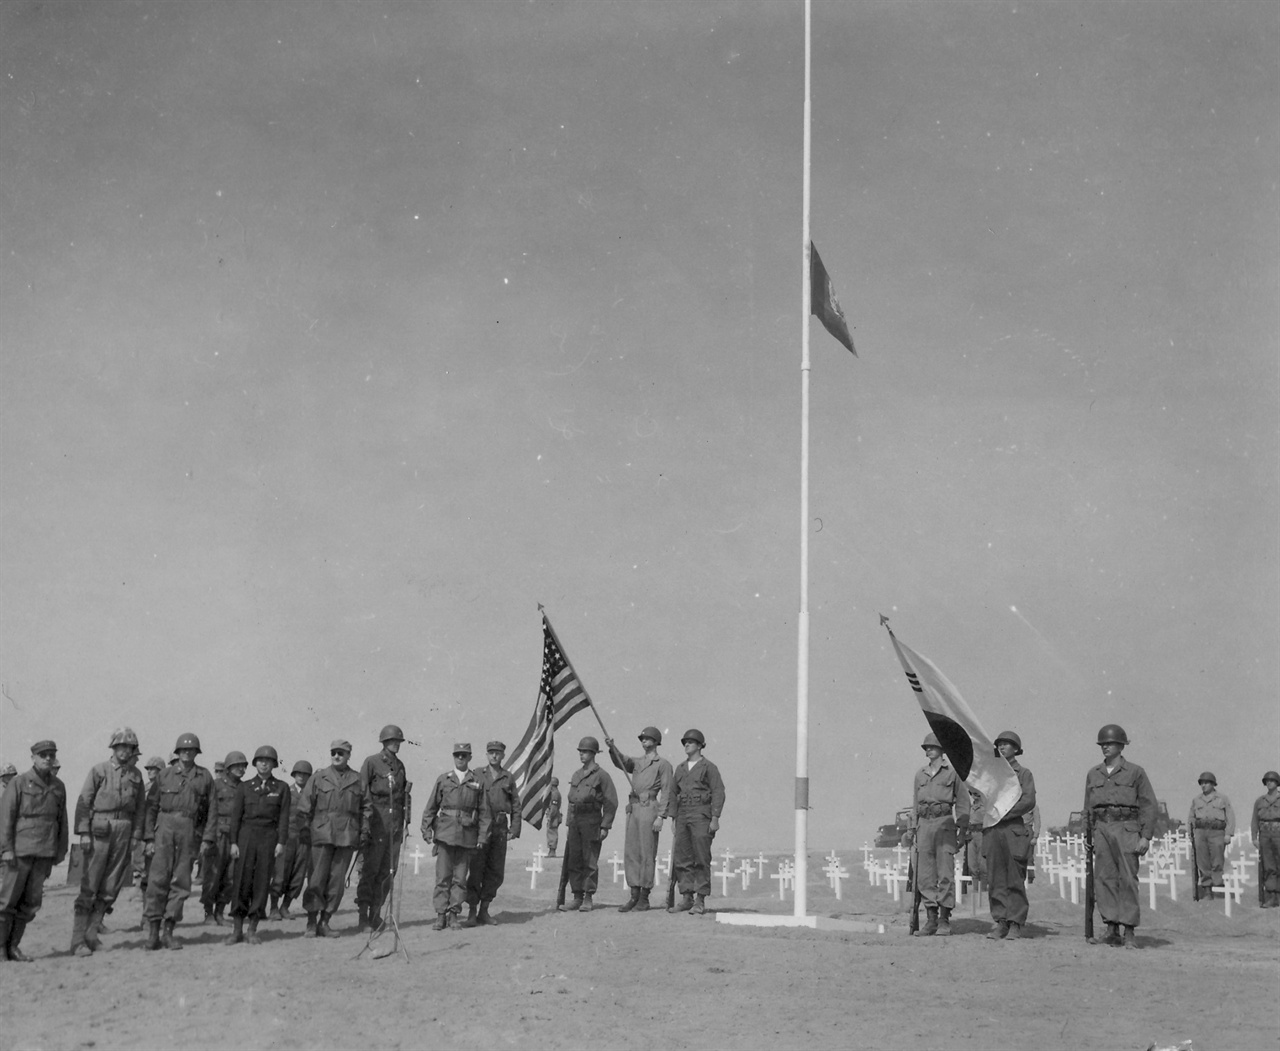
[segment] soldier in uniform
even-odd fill
[[[78,956],[89,956],[100,947],[101,922],[119,895],[129,871],[133,844],[142,842],[145,820],[146,796],[142,776],[133,765],[138,737],[129,727],[114,731],[110,739],[111,757],[90,769],[76,804],[74,822],[84,860],[80,892],[75,902],[71,952]]]
[[[547,841],[549,856],[554,857],[559,843],[560,831],[560,826],[562,822],[562,797],[558,787],[559,783],[558,778],[552,777],[550,781],[550,789],[548,805],[546,813],[547,827]]]
[[[201,866],[202,890],[201,899],[204,909],[204,924],[223,925],[225,908],[231,901],[233,877],[231,848],[233,841],[230,830],[231,814],[240,784],[247,770],[248,760],[241,751],[232,751],[226,756],[221,773],[214,772],[215,806],[210,815],[209,832]]]
[[[0,959],[18,962],[32,962],[19,946],[27,926],[42,906],[44,884],[53,868],[65,858],[69,843],[66,788],[55,772],[57,744],[50,740],[42,740],[32,746],[33,765],[31,770],[13,777],[0,795]]]
[[[1280,773],[1270,770],[1263,775],[1262,780],[1266,792],[1254,802],[1251,824],[1251,840],[1258,852],[1259,876],[1259,901],[1262,908],[1280,908]]]
[[[601,846],[611,827],[616,813],[618,798],[611,778],[596,762],[599,744],[595,737],[581,738],[578,749],[581,766],[571,777],[568,799],[567,832],[565,860],[572,897],[571,902],[559,907],[564,911],[592,911],[593,897],[598,885],[598,863]]]
[[[1235,834],[1235,815],[1229,799],[1217,790],[1216,776],[1210,771],[1204,771],[1198,779],[1200,794],[1192,799],[1187,821],[1194,843],[1199,897],[1205,900],[1213,900],[1212,888],[1224,886],[1223,871],[1226,842]]]
[[[301,840],[300,812],[298,805],[301,793],[313,771],[311,764],[305,760],[297,760],[291,770],[289,832],[283,854],[273,876],[272,887],[270,921],[280,921],[292,918],[289,909],[290,904],[302,896],[309,869],[310,853],[309,844],[304,845]]]
[[[404,738],[401,728],[388,724],[379,733],[382,751],[365,759],[360,770],[361,783],[370,798],[372,819],[369,845],[365,852],[356,896],[360,931],[377,930],[382,924],[381,911],[390,890],[393,864],[397,864],[410,810],[409,788],[404,765],[397,755]]]
[[[300,794],[299,809],[303,841],[310,843],[311,867],[308,885],[303,902],[308,917],[305,937],[332,937],[329,921],[340,905],[345,888],[346,872],[355,851],[369,846],[372,804],[358,773],[349,767],[350,743],[339,738],[330,745],[331,765],[313,774]]]
[[[148,798],[144,836],[151,856],[147,897],[143,915],[149,926],[148,950],[162,948],[180,950],[183,945],[174,937],[174,927],[182,918],[184,903],[190,893],[193,862],[199,843],[211,843],[213,830],[210,815],[215,806],[213,778],[209,771],[194,762],[201,750],[198,737],[190,732],[179,736],[175,748],[179,762],[161,771]]]
[[[612,763],[629,775],[630,790],[626,812],[625,846],[624,850],[626,879],[630,890],[630,899],[619,908],[620,912],[645,911],[650,908],[650,894],[654,885],[657,847],[670,792],[673,774],[671,764],[656,751],[663,737],[657,727],[649,726],[640,731],[639,738],[643,754],[638,757],[629,757],[622,754],[611,738],[605,738]]]
[[[997,926],[986,936],[992,940],[1021,938],[1029,908],[1025,885],[1032,840],[1025,818],[1036,807],[1036,794],[1033,775],[1015,758],[1023,753],[1019,735],[1012,731],[1005,731],[996,738],[996,754],[1007,760],[1017,776],[1021,789],[1021,796],[996,825],[984,829],[983,845],[988,881],[988,892],[992,919]]]
[[[951,935],[950,918],[955,905],[954,862],[959,838],[966,839],[970,822],[969,794],[965,784],[945,761],[943,750],[935,734],[928,733],[921,744],[928,763],[915,774],[913,785],[913,806],[908,829],[902,840],[904,846],[915,846],[915,880],[926,909],[927,923],[916,932],[919,936]]]
[[[725,789],[718,768],[702,755],[706,739],[700,730],[690,728],[681,739],[687,758],[673,770],[673,785],[665,812],[674,819],[673,865],[683,899],[668,911],[701,915],[705,913],[705,900],[710,891],[711,847],[725,802]]]
[[[262,940],[257,932],[259,923],[266,915],[268,895],[276,864],[283,853],[289,834],[290,793],[288,784],[274,777],[273,772],[278,763],[278,754],[272,745],[258,747],[254,757],[255,777],[239,783],[230,818],[231,854],[234,864],[231,910],[234,928],[224,943],[233,945],[243,940],[255,946]],[[248,919],[248,934],[244,934],[244,921]]]
[[[1097,905],[1108,930],[1102,944],[1136,948],[1135,927],[1139,924],[1138,877],[1139,858],[1147,853],[1159,810],[1157,798],[1144,770],[1125,759],[1122,753],[1128,741],[1125,731],[1117,724],[1107,724],[1100,729],[1097,740],[1102,752],[1103,762],[1089,771],[1086,777],[1083,813],[1084,820],[1092,830],[1094,881]],[[1122,925],[1125,929],[1122,940],[1119,929]]]
[[[483,784],[469,768],[472,751],[469,743],[459,742],[453,748],[454,769],[440,775],[434,784],[421,819],[421,833],[425,842],[432,843],[436,861],[436,881],[433,899],[436,918],[433,930],[460,927],[459,913],[466,898],[469,864],[475,849],[487,847],[491,833],[492,816]]]
[[[985,862],[982,851],[985,804],[982,793],[969,787],[970,807],[969,839],[965,849],[965,858],[969,870],[968,874],[975,882],[975,886],[979,883],[985,887],[987,883]]]
[[[134,880],[138,886],[138,895],[140,899],[145,900],[149,869],[149,860],[146,853],[145,843],[140,837],[134,846],[132,863]],[[154,789],[159,772],[165,768],[165,761],[160,756],[152,756],[145,765],[148,777],[146,792],[148,797]],[[145,812],[146,804],[144,799],[143,808],[143,821],[145,826]]]
[[[468,917],[463,923],[464,928],[496,923],[489,914],[489,908],[504,880],[508,840],[518,839],[521,831],[521,802],[513,775],[502,766],[507,746],[501,741],[495,739],[486,745],[488,764],[478,775],[486,793],[491,817],[490,835],[487,847],[477,849],[470,862],[467,886]]]

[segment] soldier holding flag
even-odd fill
[[[1005,731],[995,739],[996,755],[1004,758],[1016,774],[1022,794],[996,824],[984,830],[983,848],[988,878],[991,915],[997,926],[987,937],[994,940],[1020,938],[1028,915],[1028,901],[1025,887],[1027,866],[1031,851],[1032,835],[1024,817],[1034,811],[1036,804],[1035,784],[1031,772],[1019,764],[1016,757],[1022,754],[1020,736],[1012,731]]]
[[[620,907],[619,912],[645,911],[650,908],[649,896],[654,885],[657,845],[673,777],[672,765],[656,751],[662,740],[661,731],[650,725],[641,731],[639,739],[644,753],[638,757],[623,756],[611,737],[605,737],[612,763],[630,777],[631,789],[626,809],[625,856],[626,879],[630,890],[630,899]]]

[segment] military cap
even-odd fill
[[[162,757],[158,756],[152,756],[146,763],[144,768],[149,770],[152,769],[163,769],[166,764]]]
[[[341,739],[334,739],[330,745],[330,752],[341,750],[349,755],[352,751],[352,745],[348,741]]]
[[[701,731],[697,729],[690,729],[685,732],[681,739],[681,743],[683,744],[691,740],[696,742],[701,747],[705,747],[705,737]]]
[[[1206,782],[1212,783],[1216,787],[1218,783],[1215,775],[1210,771],[1204,771],[1198,778],[1198,783],[1202,784]]]
[[[291,775],[295,775],[299,773],[303,773],[309,776],[313,773],[313,768],[311,762],[304,760],[299,760],[295,762],[291,771]]]
[[[1274,781],[1278,784],[1280,784],[1280,773],[1273,770],[1269,770],[1263,775],[1262,780],[1264,786],[1270,781]]]
[[[652,740],[657,744],[662,744],[662,735],[660,730],[653,726],[646,726],[637,737],[641,740],[648,738]]]
[[[585,751],[597,753],[601,750],[597,739],[591,736],[586,736],[581,739],[577,748],[578,752]]]
[[[31,746],[31,755],[39,755],[44,752],[51,751],[56,752],[57,747],[54,741],[46,739],[37,742]]]
[[[1004,731],[995,739],[994,743],[997,747],[996,755],[999,755],[998,746],[1002,741],[1006,741],[1014,745],[1015,751],[1015,756],[1023,753],[1020,737],[1016,732],[1010,731]]]
[[[248,766],[248,759],[242,752],[234,750],[228,753],[224,761],[224,769],[229,769],[235,766]]]
[[[260,759],[268,758],[272,760],[274,764],[279,765],[279,759],[277,751],[273,746],[267,745],[263,745],[258,748],[253,758],[255,763]]]
[[[486,746],[486,751],[491,753],[495,751],[505,753],[506,749],[505,743],[499,740],[490,740]]]
[[[457,742],[453,745],[452,754],[455,755],[464,754],[470,756],[472,753],[472,749],[469,742]]]
[[[393,724],[387,724],[380,732],[379,737],[379,741],[383,743],[392,740],[404,741],[404,735],[400,727]]]
[[[937,748],[941,749],[941,745],[936,735],[931,732],[924,737],[921,747],[922,749],[933,748]]]

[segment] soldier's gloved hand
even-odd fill
[[[231,859],[238,859],[240,856],[240,850],[238,844],[231,844],[229,855]]]
[[[93,847],[93,843],[92,836],[88,834],[80,834],[80,846],[82,853],[87,855],[92,853]]]

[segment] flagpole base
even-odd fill
[[[812,929],[839,931],[851,933],[883,933],[883,924],[810,915],[798,916],[793,915],[727,912],[718,911],[714,914],[716,922],[734,925],[762,927],[804,927]]]

